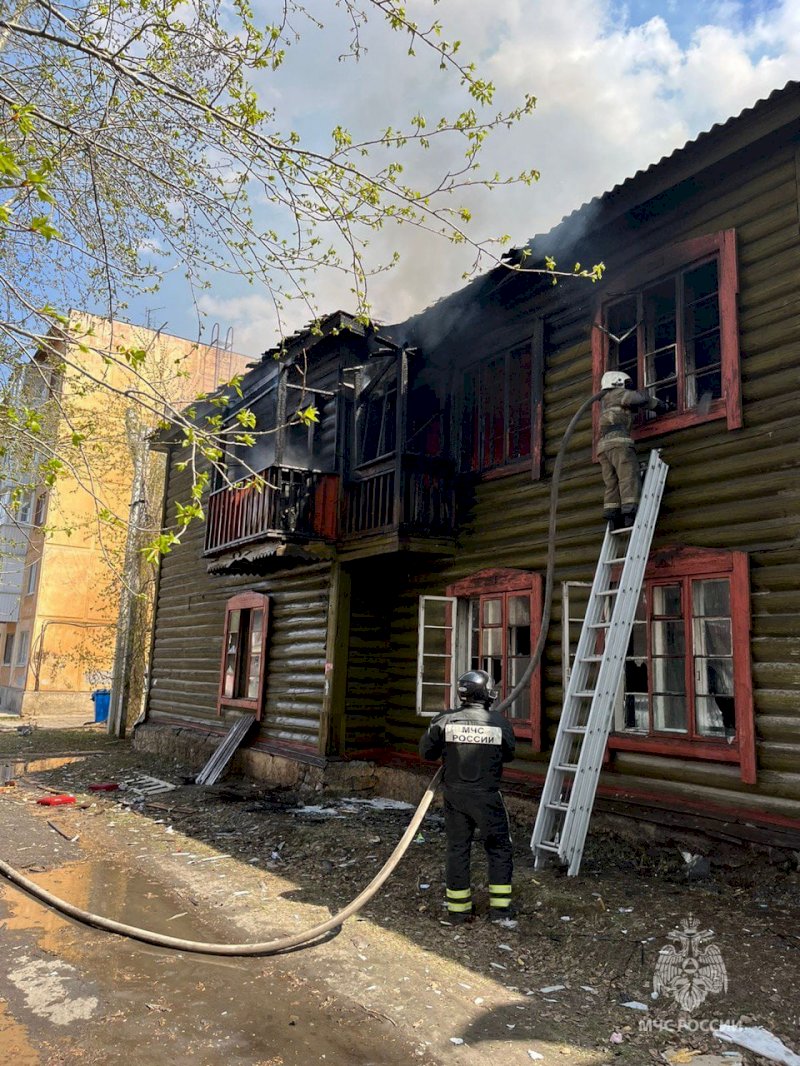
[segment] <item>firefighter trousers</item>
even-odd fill
[[[641,489],[641,478],[637,454],[633,442],[624,438],[608,440],[602,443],[598,456],[605,488],[604,501],[604,511],[635,509],[638,505]]]
[[[487,855],[490,904],[490,908],[505,908],[510,904],[513,866],[513,854],[507,812],[500,791],[483,791],[446,789],[444,795],[444,811],[447,840],[446,881],[448,911],[452,913],[472,911],[470,863],[473,838],[477,830]]]

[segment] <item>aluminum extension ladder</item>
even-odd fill
[[[651,450],[637,515],[633,527],[606,531],[575,656],[531,842],[537,869],[550,857],[556,856],[574,877],[578,872],[630,639],[668,469],[657,450]],[[602,654],[597,654],[598,644],[602,643]]]

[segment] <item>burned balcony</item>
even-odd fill
[[[335,541],[337,532],[336,514],[338,482],[336,475],[278,466],[273,466],[261,471],[258,482],[249,481],[213,492],[208,499],[205,550],[207,556],[261,540],[270,539],[294,542]]]
[[[406,454],[355,472],[345,486],[341,524],[340,540],[350,546],[366,537],[385,535],[416,539],[425,551],[425,539],[453,541],[456,527],[456,498],[454,468],[450,460],[426,456]]]

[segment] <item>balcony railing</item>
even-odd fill
[[[211,494],[208,501],[207,512],[205,553],[213,553],[269,537],[295,541],[336,540],[336,510],[338,476],[282,467],[271,467],[259,473],[265,484],[260,489],[250,484],[221,489]]]
[[[453,465],[450,461],[415,455],[403,455],[401,459],[360,474],[346,484],[341,527],[342,540],[366,535],[394,531],[405,534],[433,537],[451,537],[455,535],[455,481]]]
[[[456,529],[455,480],[452,462],[424,456],[407,455],[362,472],[348,482],[339,507],[338,476],[274,466],[260,473],[265,484],[260,490],[247,483],[213,492],[208,499],[205,554],[215,554],[250,543],[271,538],[296,542],[315,540],[334,542],[339,539],[351,542],[361,537],[388,532],[432,538],[453,538]]]

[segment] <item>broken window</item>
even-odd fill
[[[357,461],[359,465],[371,462],[393,453],[396,449],[397,411],[397,359],[393,358],[375,358],[359,370],[357,381],[357,392],[355,416],[356,421]]]
[[[666,402],[679,413],[708,407],[722,396],[718,262],[714,259],[646,287],[635,297],[629,297],[610,307],[608,315],[609,347],[609,367],[627,372],[636,388],[646,388],[651,395]],[[653,419],[653,412],[644,412],[642,417]]]
[[[746,555],[736,552],[701,552],[688,549],[649,566],[630,637],[609,747],[680,754],[741,763],[742,780],[755,781],[755,749],[749,639],[749,581]],[[597,652],[603,652],[600,637]]]
[[[470,668],[487,671],[498,691],[498,700],[505,698],[520,680],[530,661],[541,614],[541,580],[538,575],[512,570],[488,570],[448,587],[446,597],[420,597],[417,713],[434,714],[458,705],[455,687],[456,678]],[[538,668],[529,683],[505,712],[518,735],[529,737],[537,751],[539,743],[540,685]]]
[[[700,579],[688,577],[676,582],[646,584],[639,603],[626,658],[623,690],[617,711],[616,728],[622,732],[653,736],[660,734],[690,737],[734,738],[736,733],[730,605],[730,582],[728,578]]]
[[[741,425],[741,398],[736,300],[737,282],[734,232],[727,231],[671,248],[660,256],[660,270],[671,264],[674,268],[642,286],[638,277],[649,272],[646,260],[623,296],[605,301],[593,337],[593,354],[597,387],[604,369],[618,369],[628,374],[634,387],[670,404],[672,412],[665,418],[647,410],[638,416],[638,431],[640,436],[696,421],[726,416],[730,429]]]
[[[478,472],[520,462],[532,458],[534,404],[533,400],[532,345],[527,343],[508,350],[468,369],[464,374],[462,432],[462,469]]]
[[[489,674],[502,699],[517,685],[530,661],[531,653],[531,592],[513,592],[481,596],[470,601],[470,668],[484,671]],[[531,706],[529,689],[524,688],[504,714],[522,731],[530,728]]]
[[[269,607],[268,597],[255,593],[242,593],[228,601],[226,611],[219,702],[220,714],[225,706],[234,706],[256,711],[259,715],[263,707],[264,685],[264,675]]]

